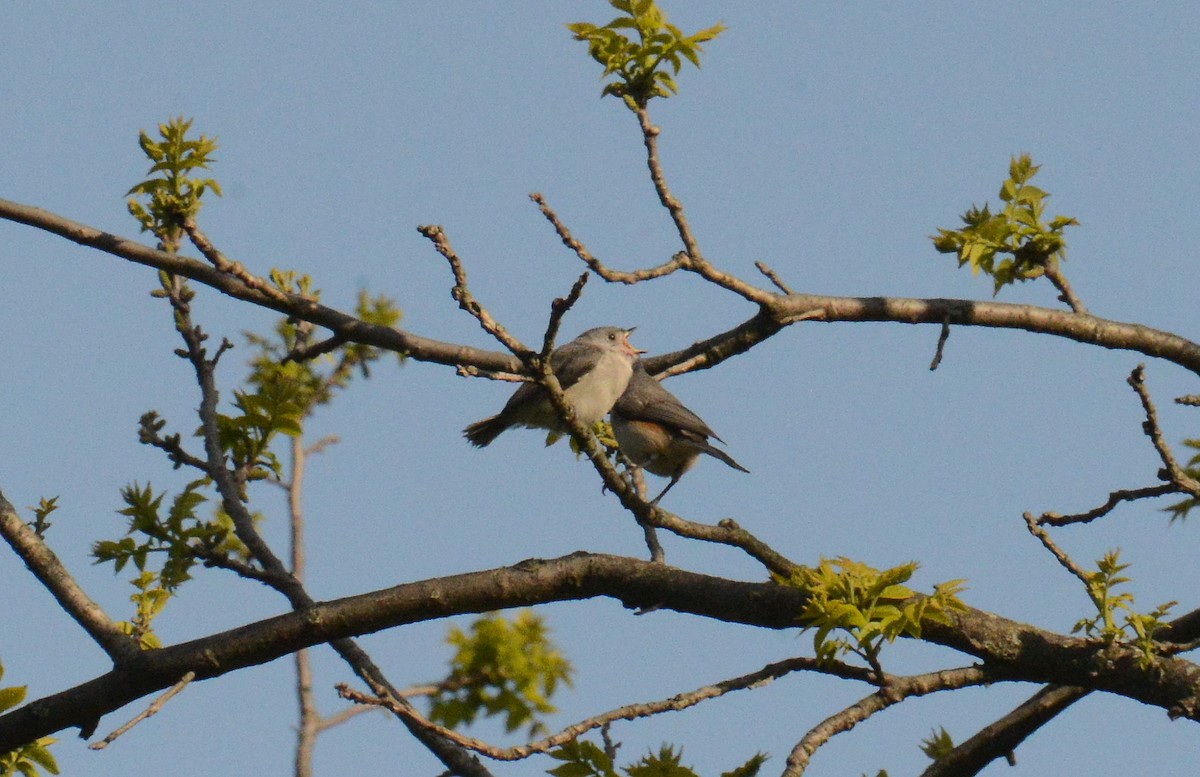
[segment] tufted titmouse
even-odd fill
[[[632,365],[640,352],[629,343],[627,337],[634,328],[601,327],[591,329],[553,351],[550,356],[550,364],[578,420],[587,427],[603,418],[626,387],[632,373]],[[559,432],[566,432],[543,387],[536,383],[525,382],[515,391],[499,414],[468,425],[463,434],[474,446],[486,447],[501,433],[514,426],[537,427]]]
[[[749,472],[727,454],[711,445],[708,437],[723,442],[700,418],[687,408],[646,371],[639,360],[626,389],[611,410],[611,423],[620,451],[635,464],[656,475],[670,477],[670,481],[651,504],[656,504],[695,462],[700,453],[706,453],[743,472]]]

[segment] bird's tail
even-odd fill
[[[732,468],[747,473],[751,472],[733,459],[733,458],[723,451],[705,442],[700,450],[720,460]]]
[[[463,431],[464,437],[472,444],[478,447],[485,447],[495,440],[503,432],[510,427],[510,423],[499,414],[468,425]]]

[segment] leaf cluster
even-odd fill
[[[953,739],[944,727],[930,733],[929,737],[921,741],[920,749],[927,757],[936,762],[950,754],[955,746]]]
[[[152,139],[144,130],[139,133],[139,146],[152,163],[146,179],[134,185],[126,194],[128,210],[139,223],[143,231],[151,232],[160,240],[165,250],[177,250],[184,222],[198,214],[204,194],[210,189],[217,195],[221,195],[220,185],[212,178],[191,177],[194,171],[207,169],[213,160],[211,155],[217,147],[215,139],[202,135],[197,139],[188,139],[187,134],[193,122],[180,116],[158,125],[159,140]],[[144,203],[136,197],[145,198]]]
[[[1134,608],[1134,595],[1127,591],[1117,593],[1112,590],[1128,582],[1130,578],[1120,574],[1130,566],[1119,562],[1119,550],[1108,551],[1099,561],[1095,571],[1086,573],[1085,580],[1088,594],[1098,613],[1094,617],[1080,619],[1072,629],[1072,633],[1082,632],[1089,636],[1097,636],[1109,644],[1131,642],[1141,651],[1141,663],[1147,666],[1157,650],[1153,636],[1156,630],[1162,626],[1169,611],[1177,602],[1173,601],[1162,604],[1149,613],[1139,613]]]
[[[574,740],[549,753],[552,757],[564,763],[546,772],[557,777],[619,777],[611,755],[592,742],[584,740]],[[677,751],[670,745],[664,743],[657,753],[649,753],[637,762],[620,768],[629,777],[700,777],[695,770],[681,764],[682,748]],[[722,773],[721,777],[755,777],[767,759],[766,755],[759,753],[735,769]]]
[[[164,560],[156,575],[157,581],[168,595],[191,577],[190,570],[201,555],[236,555],[244,558],[248,555],[245,546],[232,534],[232,521],[220,511],[212,521],[198,517],[197,508],[208,499],[199,490],[208,484],[207,479],[199,479],[190,483],[174,497],[164,514],[163,503],[167,495],[166,491],[155,494],[150,484],[142,487],[135,483],[122,489],[121,496],[127,507],[117,512],[129,518],[127,534],[119,540],[101,540],[94,544],[91,553],[96,563],[114,563],[114,572],[119,572],[130,562],[142,573],[147,572],[147,562],[152,554],[164,556]]]
[[[249,481],[282,476],[282,466],[271,445],[277,433],[299,438],[303,430],[302,423],[309,408],[303,379],[304,367],[295,363],[289,363],[263,374],[261,382],[251,384],[253,391],[233,391],[235,414],[218,413],[216,417],[221,449],[229,454],[230,463],[237,472],[242,472]]]
[[[776,578],[777,582],[800,589],[808,599],[799,619],[805,629],[814,629],[814,650],[819,661],[828,662],[848,653],[858,654],[874,665],[884,642],[891,642],[901,636],[920,637],[923,623],[927,621],[946,623],[948,611],[966,609],[956,595],[964,588],[960,579],[937,584],[931,595],[918,595],[905,585],[917,568],[917,564],[912,562],[882,571],[840,556],[835,559],[822,559],[817,567],[806,567],[794,572],[790,578]]]
[[[499,614],[481,617],[470,626],[470,635],[455,627],[450,629],[445,642],[455,648],[448,676],[432,699],[430,719],[450,728],[472,723],[477,717],[503,715],[506,732],[511,732],[528,723],[531,734],[544,729],[535,716],[555,712],[555,707],[548,702],[561,683],[571,684],[572,667],[548,637],[548,630],[539,616],[529,611],[520,611],[511,622]]]
[[[130,581],[137,591],[129,597],[135,606],[134,618],[130,621],[121,621],[116,624],[123,633],[134,638],[142,651],[160,648],[162,643],[152,629],[152,621],[160,613],[172,594],[161,585],[161,577],[158,573],[144,569],[139,576]]]
[[[51,513],[58,509],[58,497],[56,496],[48,499],[43,497],[39,501],[39,505],[30,507],[34,514],[34,520],[31,526],[36,534],[40,537],[44,538],[46,531],[53,525],[47,519]]]
[[[47,748],[57,740],[52,737],[43,737],[6,753],[0,753],[0,777],[10,777],[19,773],[25,777],[38,777],[38,766],[53,776],[60,773],[55,759]],[[0,687],[0,715],[25,701],[27,686]],[[0,679],[4,673],[3,666],[0,662]]]
[[[275,339],[249,332],[243,334],[256,351],[251,361],[251,372],[247,382],[259,393],[268,392],[286,386],[292,401],[302,410],[301,417],[306,418],[319,406],[331,401],[334,391],[347,387],[356,370],[363,378],[370,378],[370,365],[382,357],[385,352],[375,347],[359,343],[349,343],[338,348],[336,352],[313,360],[295,360],[287,357],[307,344],[309,332],[308,326],[290,318],[284,318],[275,325]],[[400,321],[402,314],[394,301],[384,295],[372,296],[360,289],[356,304],[356,317],[370,324],[391,327]],[[287,293],[297,293],[316,302],[320,291],[314,290],[307,275],[296,277],[294,272],[272,269],[270,277],[276,288]],[[402,364],[404,355],[397,357]]]
[[[1007,284],[1039,277],[1065,257],[1064,228],[1079,224],[1076,219],[1059,215],[1045,224],[1043,217],[1047,192],[1029,183],[1039,170],[1027,153],[1010,159],[1009,176],[1002,184],[999,195],[1004,207],[994,215],[987,204],[980,208],[974,206],[961,216],[964,226],[959,230],[940,229],[932,239],[938,252],[957,254],[959,267],[969,264],[973,274],[983,273],[994,278],[994,294]]]
[[[602,27],[584,21],[567,24],[575,39],[587,43],[589,55],[604,67],[602,78],[616,77],[602,88],[602,95],[621,96],[632,109],[643,107],[654,97],[666,97],[678,92],[674,79],[678,74],[685,58],[699,69],[702,44],[717,37],[726,27],[719,23],[688,36],[667,21],[667,14],[652,0],[610,0],[610,5],[623,14]],[[636,42],[625,35],[622,31],[637,33]]]

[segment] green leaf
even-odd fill
[[[14,687],[0,688],[0,712],[10,709],[22,703],[26,695],[27,686],[12,686]]]
[[[944,727],[939,727],[939,729],[931,733],[930,737],[922,740],[920,748],[925,755],[935,762],[948,755],[954,748],[954,741]]]
[[[693,769],[681,765],[682,750],[676,751],[671,745],[663,744],[657,754],[648,754],[636,763],[624,768],[628,777],[699,777]]]
[[[603,750],[593,743],[585,740],[573,740],[550,752],[551,757],[565,763],[546,772],[557,777],[616,777],[612,761]]]
[[[722,773],[720,777],[756,777],[762,767],[768,759],[767,755],[763,753],[757,753],[746,762],[740,766],[732,770]]]

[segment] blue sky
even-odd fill
[[[475,294],[518,337],[538,341],[552,300],[581,272],[525,195],[539,190],[592,253],[621,268],[654,265],[679,249],[648,180],[636,121],[614,101],[599,99],[598,69],[561,25],[610,18],[605,2],[423,3],[290,5],[286,16],[266,4],[6,4],[0,13],[0,194],[125,236],[137,233],[122,194],[145,173],[136,132],[178,114],[221,143],[213,173],[226,192],[201,212],[202,227],[225,253],[261,273],[276,265],[311,273],[329,305],[349,308],[359,287],[394,297],[414,333],[484,347],[494,346],[449,297],[449,271],[414,227],[441,223],[463,259]],[[729,28],[680,79],[682,95],[652,107],[667,175],[711,261],[751,281],[762,259],[799,292],[990,299],[991,282],[958,269],[927,240],[971,204],[993,201],[1011,154],[1032,153],[1053,212],[1076,216],[1064,272],[1094,314],[1195,336],[1195,256],[1200,11],[1193,4],[955,3],[692,3],[664,4],[685,30],[723,21]],[[798,562],[843,555],[881,566],[920,560],[919,585],[967,577],[969,604],[1062,632],[1089,611],[1084,593],[1025,532],[1022,511],[1079,511],[1101,503],[1111,489],[1153,484],[1159,462],[1140,430],[1141,410],[1124,380],[1138,357],[1015,332],[954,329],[940,370],[928,371],[938,332],[930,326],[804,323],[717,369],[673,380],[668,386],[717,430],[750,476],[705,460],[667,498],[680,515],[709,523],[730,515]],[[482,452],[461,440],[460,428],[502,406],[508,386],[461,379],[444,366],[383,366],[314,421],[313,435],[337,433],[342,442],[312,463],[308,495],[310,591],[325,599],[412,580],[583,550],[640,555],[640,531],[563,445],[544,450],[538,433],[510,433]],[[136,444],[136,418],[153,407],[178,431],[193,429],[198,395],[148,271],[5,221],[0,224],[0,360],[6,367],[0,425],[0,489],[18,507],[60,494],[51,544],[92,594],[117,616],[127,612],[128,584],[88,562],[89,543],[122,532],[118,488],[132,481],[177,488],[184,480],[159,455]],[[610,601],[546,607],[555,637],[579,671],[552,728],[617,705],[669,696],[809,649],[808,637],[734,629],[664,612],[634,618]],[[280,773],[289,767],[294,712],[286,661],[195,686],[103,753],[90,753],[67,731],[56,751],[66,774],[180,773]],[[667,740],[684,746],[684,760],[713,775],[765,750],[773,774],[804,731],[868,690],[814,678],[793,677],[689,711],[613,729],[629,760]],[[990,773],[1043,774],[1070,764],[1076,773],[1183,772],[1194,764],[1195,728],[1130,701],[1089,698],[1022,747],[1017,771],[996,764]],[[916,743],[940,724],[962,739],[1032,693],[1033,687],[996,687],[914,702],[881,714],[818,752],[809,774],[914,773],[925,765]],[[655,353],[682,347],[750,317],[747,304],[687,276],[628,288],[589,283],[563,334],[602,324],[637,325],[636,344]],[[4,680],[43,696],[104,671],[104,658],[10,556],[1,555]],[[1082,563],[1120,546],[1142,608],[1180,598],[1180,613],[1195,606],[1194,525],[1168,525],[1157,504],[1139,504],[1056,537]],[[187,587],[158,622],[164,640],[181,641],[282,611],[282,599],[213,572]],[[436,766],[393,722],[372,714],[321,737],[318,773],[436,773]],[[365,637],[364,643],[397,684],[425,681],[443,672],[445,622]],[[1197,387],[1183,369],[1151,361],[1146,376],[1170,441],[1196,435],[1196,415],[1169,402]],[[761,571],[732,551],[666,539],[668,562],[713,574],[759,580]],[[202,292],[195,313],[207,330],[235,338],[273,318]],[[965,663],[947,652],[900,644],[885,654],[885,667],[911,672]],[[322,652],[317,675],[324,710],[336,709],[332,688],[347,672]],[[281,502],[267,488],[255,495],[270,539],[282,543]],[[1004,289],[1000,300],[1057,306],[1048,283]],[[226,356],[221,381],[227,391],[244,376],[245,347]],[[1119,760],[1095,742],[1127,734]],[[536,773],[528,763],[494,768],[497,775]],[[106,731],[133,714],[133,707],[103,721]],[[503,739],[487,724],[471,733]]]

